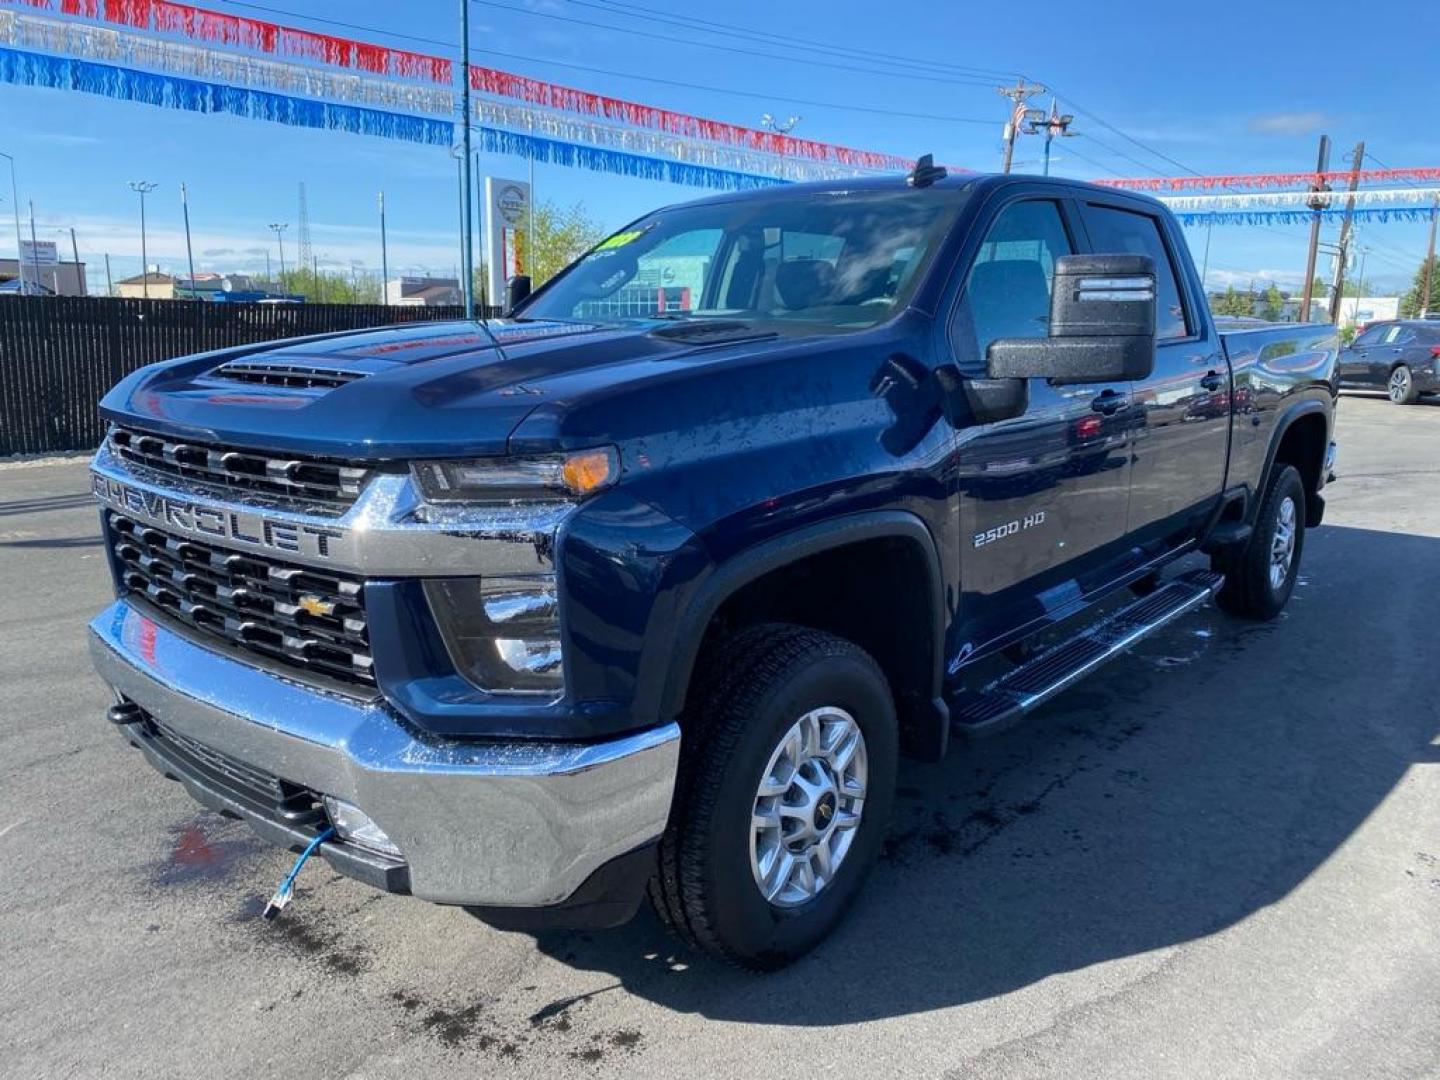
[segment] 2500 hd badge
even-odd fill
[[[979,548],[996,542],[1030,528],[1043,524],[1046,516],[1043,510],[1031,514],[985,531],[974,534],[973,547]]]

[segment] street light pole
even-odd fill
[[[276,234],[279,251],[280,273],[280,284],[283,292],[285,287],[284,280],[286,272],[283,245],[283,231],[288,227],[288,223],[271,223],[268,227]]]
[[[128,186],[139,195],[140,204],[142,254],[142,297],[148,300],[148,252],[146,232],[145,196],[159,185],[149,181],[130,181]]]
[[[0,156],[8,160],[12,184],[12,201],[14,212],[14,222],[17,247],[17,266],[19,273],[20,293],[23,297],[26,293],[23,254],[21,250],[22,244],[22,239],[19,214],[18,189],[16,178],[15,160],[11,154],[0,152]]]
[[[36,260],[35,264],[38,278],[38,244],[34,212],[33,199],[28,201],[29,213],[29,222],[32,244],[32,258]]]
[[[474,318],[473,257],[473,243],[471,226],[472,184],[471,162],[472,158],[470,68],[469,0],[459,0],[461,20],[461,122],[463,165],[462,192],[463,207],[462,218],[462,239],[463,249],[461,270],[464,276],[463,295],[466,320]]]
[[[385,198],[382,190],[378,197],[382,263],[381,302],[383,306],[388,306],[388,253],[386,229]]]
[[[191,299],[197,299],[195,273],[188,207],[188,193],[186,184],[182,182],[180,186],[186,241]]]

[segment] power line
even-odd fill
[[[528,56],[507,51],[471,47],[472,53],[583,72],[589,74],[626,79],[683,89],[695,90],[773,103],[778,99],[804,106],[901,118],[974,125],[992,125],[994,118],[961,117],[934,113],[887,109],[841,102],[749,91],[663,78],[540,57]],[[451,56],[459,55],[458,45],[443,40],[395,32],[385,28],[310,15],[269,5],[231,0],[219,0],[230,6],[428,45]]]
[[[650,40],[792,63],[797,63],[854,73],[876,75],[893,78],[899,73],[910,79],[949,85],[990,85],[991,79],[975,77],[952,77],[858,67],[848,64],[789,56],[711,42],[706,42],[655,33],[650,31],[581,19],[556,13],[516,7],[493,0],[472,0],[470,2],[516,14],[547,19],[611,32],[639,36]]]
[[[574,4],[619,15],[638,17],[746,40],[765,39],[780,44],[826,54],[893,64],[906,67],[920,67],[928,70],[945,69],[958,74],[971,74],[988,79],[1019,77],[1020,72],[983,68],[938,61],[923,60],[880,51],[818,42],[813,39],[750,28],[731,23],[726,23],[689,16],[683,17],[675,16],[652,7],[615,0],[602,0],[601,4],[586,0],[569,0]]]

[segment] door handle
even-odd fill
[[[1120,394],[1108,389],[1091,401],[1091,410],[1110,416],[1128,407],[1128,395]]]
[[[1207,375],[1200,380],[1201,387],[1210,392],[1215,392],[1221,388],[1223,381],[1222,376],[1214,371],[1209,371]]]

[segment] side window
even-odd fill
[[[1155,262],[1158,306],[1156,323],[1157,337],[1161,341],[1189,336],[1188,322],[1177,279],[1175,265],[1156,219],[1146,214],[1091,204],[1086,207],[1086,221],[1095,254],[1135,254],[1151,256]]]
[[[1399,326],[1396,333],[1390,340],[1391,344],[1406,345],[1413,343],[1416,339],[1416,335],[1414,331],[1407,327]]]
[[[1365,346],[1378,344],[1383,334],[1387,328],[1384,324],[1379,326],[1372,326],[1356,337],[1353,343],[1354,346]]]
[[[986,348],[996,339],[1046,337],[1048,330],[1051,285],[1056,258],[1075,252],[1056,202],[1045,200],[1019,202],[1003,209],[987,232],[973,262],[950,330],[956,362],[969,375],[984,371]]]

